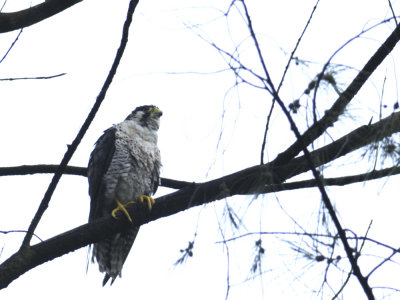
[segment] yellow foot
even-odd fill
[[[152,197],[145,195],[141,195],[139,198],[140,201],[142,202],[147,201],[148,206],[149,210],[151,210],[153,205],[155,202],[155,201]]]
[[[117,202],[117,206],[113,211],[112,209],[111,215],[115,218],[118,211],[122,211],[127,217],[130,223],[131,222],[132,224],[132,219],[129,214],[126,208],[127,207],[130,205],[136,203],[133,201],[131,201],[124,205],[121,203],[116,199],[115,200],[116,204]]]

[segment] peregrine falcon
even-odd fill
[[[88,168],[89,194],[91,199],[90,207],[89,222],[111,214],[115,217],[118,211],[122,212],[132,222],[126,207],[137,200],[142,201],[147,201],[150,210],[154,200],[151,196],[156,192],[158,186],[161,163],[159,150],[157,146],[159,123],[162,113],[160,109],[153,105],[139,106],[127,116],[124,121],[109,128],[104,133],[98,140],[90,157]],[[92,262],[97,260],[100,272],[105,272],[103,287],[111,277],[111,285],[117,276],[121,276],[121,270],[140,228],[136,227],[94,244],[92,256]]]

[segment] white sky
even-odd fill
[[[263,131],[271,99],[265,92],[245,86],[234,90],[234,78],[231,72],[213,73],[227,67],[221,55],[195,33],[231,52],[237,44],[244,62],[256,70],[260,69],[242,20],[233,10],[228,20],[220,15],[228,9],[228,1],[159,1],[141,1],[135,12],[128,46],[116,77],[99,112],[69,165],[86,166],[93,144],[106,128],[122,120],[138,105],[155,104],[163,110],[159,141],[163,162],[162,177],[199,182],[215,178],[259,163]],[[0,81],[0,167],[27,164],[58,164],[89,112],[113,61],[120,39],[128,1],[86,0],[56,16],[25,29],[9,55],[0,65],[0,78],[52,75],[65,72],[66,76],[52,80]],[[0,293],[1,299],[19,299],[23,297],[68,299],[90,297],[101,299],[120,297],[131,299],[224,299],[227,285],[227,255],[220,241],[219,221],[228,238],[233,236],[229,223],[223,216],[224,201],[197,208],[143,226],[123,270],[123,276],[110,287],[101,288],[102,276],[93,264],[86,275],[86,248],[46,263],[23,275]],[[310,265],[288,247],[278,246],[278,239],[266,236],[263,244],[267,252],[264,264],[265,275],[248,281],[257,235],[230,244],[230,299],[255,299],[330,298],[328,294],[313,294],[308,287],[319,288],[309,279],[322,281],[325,265]],[[282,94],[287,104],[299,97],[321,66],[339,46],[362,30],[390,16],[387,1],[322,1],[296,56],[319,64],[293,67],[286,79]],[[340,188],[328,188],[345,226],[362,235],[366,230],[370,220],[374,218],[371,235],[394,246],[399,244],[392,231],[400,225],[397,215],[398,205],[394,199],[397,177],[388,180]],[[272,79],[278,83],[287,60],[311,12],[315,1],[247,1]],[[26,230],[51,179],[51,174],[0,178],[0,230]],[[64,175],[36,232],[43,240],[85,223],[90,209],[86,178]],[[382,84],[386,74],[384,103],[389,107],[383,114],[389,114],[397,96],[394,53],[361,92],[350,108],[354,118],[340,121],[330,134],[338,137],[368,122],[372,116],[377,121]],[[227,200],[245,221],[240,233],[260,231],[260,219],[262,231],[294,231],[294,225],[279,206],[275,194],[262,197],[236,197]],[[334,62],[360,69],[393,29],[395,24],[388,23],[351,44],[335,57]],[[317,191],[305,190],[276,195],[284,209],[304,226],[315,229],[320,198]],[[295,140],[287,123],[277,111],[273,118],[266,160],[272,159]],[[333,176],[368,171],[368,162],[353,154],[325,173]],[[24,234],[0,235],[1,262],[17,250]],[[178,268],[173,265],[198,228],[194,256]],[[390,285],[389,278],[399,278],[399,270],[388,266],[373,281],[378,285]],[[4,55],[18,31],[1,35],[0,56]],[[337,78],[342,89],[357,72],[347,69]],[[336,97],[330,89],[325,95],[321,92],[321,107],[328,107]],[[29,1],[9,1],[5,8],[10,11],[29,6]],[[346,292],[360,298],[360,288],[356,282]],[[305,129],[305,109],[294,118]],[[399,1],[393,1],[395,11],[400,12]],[[203,24],[198,28],[188,29],[194,24]],[[171,191],[161,188],[158,195]],[[341,284],[331,280],[336,289]],[[222,129],[221,143],[216,146]]]

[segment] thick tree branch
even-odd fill
[[[390,136],[394,133],[400,132],[400,112],[392,114],[386,118],[379,121],[379,122],[369,125],[362,126],[358,128],[334,142],[316,150],[310,153],[314,166],[318,167],[334,160],[338,158],[386,137]],[[286,179],[305,172],[310,169],[304,155],[293,160],[281,167],[273,169],[280,170],[285,170],[288,168],[292,168],[292,174],[288,177]],[[276,166],[275,160],[269,164]]]
[[[116,220],[110,217],[101,219],[90,224],[86,224],[36,245],[23,248],[8,259],[0,267],[0,288],[5,288],[18,277],[36,266],[72,251],[110,236],[131,226],[142,225],[162,217],[166,217],[189,208],[235,195],[257,194],[261,192],[272,192],[266,190],[270,184],[277,189],[286,179],[309,170],[307,159],[303,156],[293,160],[284,166],[276,167],[273,163],[255,166],[208,182],[198,184],[192,183],[178,191],[158,198],[151,212],[137,207],[130,208],[129,212],[133,217],[133,224],[127,224],[124,218]],[[375,124],[361,127],[339,140],[311,153],[311,158],[317,167],[318,166],[343,155],[375,140],[384,131],[400,131],[400,113],[397,113]],[[370,172],[368,176],[389,175],[389,170]],[[85,168],[78,169],[81,173]]]
[[[21,11],[9,13],[0,13],[0,33],[7,32],[27,27],[42,21],[54,15],[59,13],[68,8],[82,1],[83,0],[46,0],[45,2]]]
[[[134,207],[129,212],[133,218],[133,223],[128,223],[124,217],[117,220],[111,217],[100,219],[92,223],[81,226],[33,246],[23,248],[8,259],[0,266],[0,288],[4,288],[21,275],[33,268],[43,263],[70,252],[125,230],[131,226],[136,226],[144,224],[162,217],[168,216],[199,204],[204,203],[204,200],[195,202],[191,201],[191,195],[193,195],[193,191],[197,189],[196,184],[187,188],[172,194],[158,198],[150,214],[145,206],[140,209]]]

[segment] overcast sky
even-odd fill
[[[230,1],[154,1],[140,1],[135,13],[128,45],[114,81],[93,123],[71,161],[70,165],[86,166],[94,143],[106,128],[121,121],[138,105],[155,104],[163,111],[159,140],[163,163],[162,176],[179,180],[202,182],[259,164],[263,133],[272,98],[266,92],[246,85],[235,86],[235,76],[227,70],[226,58],[211,46],[211,42],[231,53],[237,51],[244,63],[257,71],[261,69],[242,16],[233,7],[227,18],[222,15],[228,11]],[[266,254],[263,264],[264,274],[253,279],[250,271],[255,253],[254,244],[259,236],[249,236],[229,244],[229,263],[221,232],[228,238],[249,232],[266,231],[292,231],[296,229],[290,217],[295,219],[306,228],[314,229],[320,217],[320,195],[315,189],[255,197],[235,197],[226,199],[244,221],[240,231],[233,230],[224,213],[225,200],[156,221],[142,227],[122,272],[112,287],[101,288],[102,277],[96,265],[90,265],[86,274],[87,247],[35,268],[22,276],[0,293],[1,299],[43,298],[71,299],[123,297],[129,299],[225,299],[228,280],[231,285],[229,299],[261,299],[324,298],[324,294],[312,293],[322,283],[325,265],[312,265],[292,250],[278,239],[266,237],[264,243]],[[58,164],[84,121],[108,73],[120,41],[128,1],[86,0],[59,14],[24,30],[12,50],[0,65],[0,78],[42,76],[66,73],[63,77],[45,80],[0,81],[0,141],[0,167],[28,164]],[[334,1],[322,0],[296,55],[309,63],[294,66],[288,74],[281,95],[287,104],[298,98],[323,65],[340,46],[363,30],[391,16],[387,1]],[[272,80],[278,84],[288,59],[317,1],[252,1],[247,2]],[[398,178],[394,177],[370,183],[328,189],[345,226],[360,234],[364,234],[371,219],[375,221],[370,233],[395,246],[399,241],[389,229],[398,228],[398,205],[393,196]],[[0,178],[0,230],[26,230],[51,180],[51,174]],[[395,54],[399,54],[397,49],[359,94],[349,109],[352,118],[341,120],[330,133],[334,139],[360,126],[379,119],[379,100],[389,107],[381,113],[388,116],[397,98]],[[66,176],[62,178],[36,233],[43,240],[83,224],[87,221],[89,206],[86,177]],[[342,65],[336,78],[340,89],[344,89],[393,29],[394,21],[382,25],[343,49],[332,61]],[[264,161],[272,160],[295,140],[288,124],[277,109],[273,117]],[[358,152],[342,159],[325,174],[335,176],[369,171],[370,165]],[[24,234],[0,235],[1,262],[17,250]],[[174,263],[196,234],[194,256],[184,264],[175,267]],[[390,285],[390,278],[399,278],[398,270],[387,267],[380,277],[372,278],[376,284]],[[321,112],[335,100],[337,95],[333,89],[327,88],[321,92]],[[17,31],[1,35],[0,58],[4,55],[17,35]],[[303,131],[310,121],[304,106],[294,118]],[[7,1],[5,12],[29,7],[31,1]],[[360,288],[356,282],[347,291],[348,295],[360,296]],[[393,1],[394,12],[400,12],[400,3]],[[157,195],[173,191],[161,187]],[[382,97],[382,85],[385,80],[385,89]],[[333,286],[340,287],[340,279]]]

